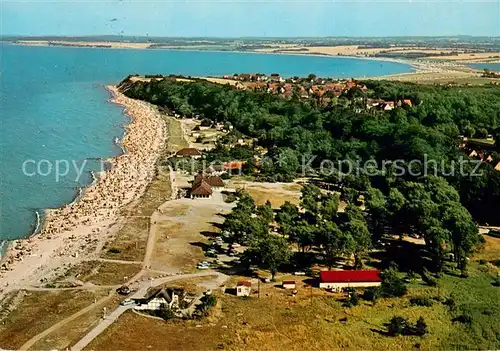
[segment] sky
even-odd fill
[[[156,0],[152,1],[100,0],[0,0],[0,34],[33,36],[52,35],[70,36],[93,35],[116,35],[184,37],[272,37],[373,36],[451,36],[455,35],[500,36],[500,0],[387,0],[383,1],[365,0],[299,0],[242,0],[238,1],[222,0]]]

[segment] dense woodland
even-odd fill
[[[476,165],[466,163],[463,174],[452,172],[453,163],[466,156],[459,146],[461,135],[478,138],[491,134],[498,140],[500,133],[500,89],[496,87],[437,87],[379,81],[362,82],[369,88],[366,93],[355,88],[336,99],[335,104],[324,105],[313,99],[302,101],[294,95],[290,100],[264,93],[250,92],[200,81],[189,83],[166,79],[161,81],[122,83],[126,95],[153,103],[188,117],[196,115],[219,122],[231,123],[237,133],[256,139],[256,145],[268,150],[266,156],[275,161],[262,164],[259,176],[267,180],[289,181],[302,171],[303,157],[315,156],[307,175],[337,185],[342,192],[342,199],[354,206],[361,193],[365,198],[366,210],[363,216],[352,206],[347,219],[341,216],[316,212],[327,206],[323,201],[334,201],[317,196],[302,206],[314,216],[296,218],[302,226],[313,226],[318,219],[330,226],[332,233],[365,233],[365,225],[372,243],[387,233],[405,233],[423,236],[432,256],[433,268],[440,271],[446,253],[452,252],[458,268],[464,271],[467,257],[480,241],[475,222],[494,224],[500,221],[500,172],[494,170],[491,164],[482,163],[479,177],[468,176]],[[334,160],[375,160],[379,165],[385,160],[406,160],[403,164],[404,174],[396,176],[394,172],[371,171],[369,176],[362,170],[357,174],[346,175],[342,167],[327,175],[316,172],[323,159]],[[396,102],[401,99],[411,99],[413,106],[398,107],[391,111],[367,110],[365,101],[369,98],[377,98]],[[435,160],[439,167],[436,175],[412,175],[409,171],[422,171],[421,166],[409,163],[409,160]],[[499,161],[498,142],[493,148],[494,164]],[[253,173],[254,160],[249,156],[247,171]],[[230,153],[222,144],[215,152]],[[239,150],[240,155],[252,155]]]

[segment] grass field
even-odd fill
[[[300,199],[300,193],[301,185],[293,183],[288,184],[286,183],[272,183],[252,182],[236,178],[229,181],[228,187],[232,187],[238,189],[243,189],[251,195],[257,205],[263,205],[269,200],[273,208],[279,208],[286,200],[294,204],[298,204]]]
[[[168,140],[168,144],[167,149],[170,152],[174,152],[186,147],[189,147],[189,143],[187,141],[184,137],[184,133],[182,129],[182,125],[180,121],[172,117],[167,117]]]
[[[263,350],[315,350],[336,349],[405,350],[418,348],[423,349],[500,349],[500,288],[491,285],[497,270],[489,264],[478,264],[477,259],[487,257],[500,257],[500,239],[488,238],[484,250],[471,260],[468,279],[446,274],[440,278],[438,286],[430,287],[420,281],[409,285],[409,292],[405,297],[380,299],[374,304],[361,300],[359,305],[351,308],[343,306],[344,294],[333,294],[314,288],[312,293],[296,276],[298,294],[295,298],[287,291],[275,286],[285,277],[278,278],[278,282],[261,285],[260,299],[255,293],[249,298],[239,298],[226,294],[219,294],[219,303],[208,318],[200,321],[182,321],[166,322],[144,318],[133,314],[125,314],[110,329],[91,344],[91,348],[100,350],[129,349],[160,349],[211,350],[215,349],[236,350],[252,349]],[[414,324],[421,315],[425,319],[429,332],[424,336],[387,336],[386,323],[395,315],[406,317]],[[417,297],[428,297],[434,302],[430,307],[412,305],[411,300]],[[455,302],[456,308],[451,308],[444,302],[451,297]],[[465,323],[457,320],[464,315],[471,317]],[[239,277],[232,277],[231,282],[237,281]]]
[[[119,296],[115,295],[111,300],[86,313],[67,324],[62,326],[57,330],[35,343],[32,348],[34,350],[62,350],[68,348],[77,342],[92,328],[99,322],[103,315],[103,307],[106,307],[107,311],[113,311],[119,304],[121,299]]]
[[[61,279],[67,280],[68,278],[72,279],[76,279],[83,282],[90,282],[97,285],[117,285],[125,282],[136,274],[141,270],[141,266],[138,264],[126,264],[111,262],[89,261],[84,261],[77,265],[71,267]]]
[[[101,291],[94,292],[86,291],[60,291],[58,292],[27,292],[27,294],[22,300],[17,308],[12,312],[9,315],[0,326],[0,335],[1,347],[7,349],[16,349],[23,345],[27,340],[81,309],[94,302],[95,298],[99,299],[108,293]]]

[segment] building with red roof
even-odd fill
[[[202,154],[198,149],[194,148],[184,148],[180,150],[176,153],[177,158],[178,157],[182,157],[201,158],[202,156]]]
[[[381,285],[382,281],[380,275],[381,271],[377,270],[341,270],[337,271],[320,271],[320,288],[330,289],[338,292],[346,288],[372,287]]]
[[[236,295],[239,296],[248,296],[250,295],[252,283],[248,281],[239,281],[237,284],[236,291]]]

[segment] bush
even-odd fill
[[[208,295],[205,300],[205,305],[210,308],[211,307],[215,306],[217,303],[217,298],[213,295]]]
[[[415,335],[422,336],[428,333],[427,325],[423,317],[419,317],[419,318],[414,326],[409,322],[407,318],[399,316],[394,316],[387,325],[388,333],[393,336],[402,335]]]
[[[484,259],[479,259],[478,262],[479,264],[484,265],[488,262]]]
[[[457,307],[457,305],[456,300],[454,295],[453,294],[449,296],[451,297],[446,298],[445,302],[444,303],[449,309],[452,312],[456,311]]]
[[[420,297],[412,298],[409,302],[413,305],[419,306],[430,307],[433,305],[433,301],[431,298],[427,297],[423,296],[425,297]]]
[[[427,325],[423,317],[420,317],[417,321],[415,326],[414,329],[414,333],[419,336],[423,336],[424,335],[428,332],[427,327]]]
[[[164,319],[165,320],[169,320],[175,317],[175,315],[173,311],[165,304],[161,304],[160,307],[160,308],[156,313],[157,316]]]
[[[427,283],[426,284],[432,287],[434,287],[438,286],[438,280],[434,277],[433,277],[431,272],[424,268],[424,270],[422,276],[423,280]]]
[[[390,321],[387,327],[388,331],[389,334],[393,336],[401,335],[405,334],[408,329],[409,325],[408,319],[400,316],[394,316]]]
[[[121,252],[118,248],[110,248],[108,251],[109,253],[118,254]]]
[[[376,300],[380,297],[381,293],[381,289],[377,287],[372,287],[364,290],[362,297],[364,300],[369,301],[376,302]]]
[[[458,322],[459,322],[463,324],[471,325],[473,321],[473,319],[472,315],[468,313],[463,313],[465,314],[460,315],[452,320]]]
[[[492,285],[496,287],[500,287],[500,276],[496,276],[493,281],[492,284]]]

